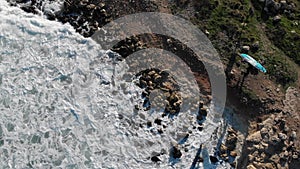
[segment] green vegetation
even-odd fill
[[[279,48],[289,57],[295,61],[299,66],[300,64],[300,22],[298,21],[289,20],[287,17],[283,16],[278,24],[274,24],[271,20],[268,20],[267,25],[267,34],[270,40]]]
[[[216,0],[199,0],[194,2],[194,6],[197,12],[196,13],[192,20],[203,31],[208,30],[210,39],[221,56],[226,65],[233,53],[240,52],[239,46],[247,45],[250,46],[255,43],[259,44],[259,48],[256,50],[250,50],[249,54],[255,58],[263,62],[268,71],[268,75],[276,82],[285,87],[285,88],[297,82],[297,71],[295,66],[286,56],[291,57],[299,66],[300,58],[300,31],[299,12],[293,18],[289,18],[283,15],[280,22],[276,25],[273,21],[273,16],[266,19],[262,18],[262,11],[264,3],[261,3],[257,1],[243,0],[245,1],[231,0],[226,1]],[[236,46],[237,46],[237,50],[235,51]]]

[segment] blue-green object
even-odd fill
[[[243,59],[243,60],[248,62],[250,64],[261,71],[261,72],[266,73],[267,71],[262,65],[250,56],[246,54],[240,54],[240,55]]]

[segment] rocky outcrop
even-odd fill
[[[248,154],[247,159],[242,166],[246,168],[264,168],[268,169],[277,168],[279,169],[284,168],[289,168],[292,163],[299,162],[298,156],[300,152],[295,144],[296,132],[294,131],[290,131],[289,127],[286,125],[286,121],[283,112],[276,114],[270,115],[261,122],[257,121],[252,123],[252,130],[246,139],[246,145]]]

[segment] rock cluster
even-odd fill
[[[289,127],[286,124],[286,122],[283,117],[282,113],[278,114],[273,114],[264,120],[260,120],[252,124],[256,124],[257,125],[252,127],[256,129],[250,134],[249,134],[246,140],[248,154],[247,161],[247,169],[264,168],[268,169],[277,168],[279,169],[288,168],[291,163],[299,163],[299,151],[294,143],[296,136],[296,131],[290,131]]]
[[[137,85],[141,88],[145,89],[142,95],[144,99],[144,101],[143,106],[145,110],[149,110],[151,105],[149,96],[152,91],[157,89],[163,91],[167,101],[166,103],[165,112],[164,110],[165,115],[176,115],[180,110],[180,106],[182,102],[182,100],[181,96],[179,92],[179,87],[175,79],[170,76],[169,72],[165,71],[162,71],[158,69],[148,69],[143,71],[136,75],[139,79]]]
[[[295,9],[295,4],[284,0],[282,0],[279,2],[278,2],[274,0],[266,0],[264,6],[264,11],[267,15],[272,16],[276,16],[274,17],[278,18],[280,14],[287,14],[287,16],[291,16],[293,13]]]
[[[85,0],[67,0],[64,2],[64,6],[62,12],[57,16],[58,20],[59,20],[64,23],[70,23],[77,31],[78,32],[84,36],[87,37],[91,36],[94,32],[98,30],[98,28],[109,22],[109,18],[110,18],[106,11],[107,7],[105,3],[98,2],[96,3],[91,2],[93,1]]]
[[[115,47],[114,45],[113,51],[118,53],[123,56],[121,57],[126,57],[135,52],[142,49],[146,48],[145,44],[142,42],[138,36],[134,36],[130,38],[125,38],[127,39],[120,41]]]
[[[224,162],[229,162],[231,166],[235,167],[236,164],[235,159],[238,155],[238,154],[236,150],[237,143],[238,139],[238,135],[237,131],[232,128],[228,128],[227,133],[227,137],[225,141],[225,144],[221,144],[219,148],[219,152],[218,154]]]

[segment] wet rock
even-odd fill
[[[198,114],[196,118],[197,118],[198,121],[200,121],[204,120],[204,116]]]
[[[204,104],[203,100],[202,102],[201,100],[199,103],[199,109],[203,108]]]
[[[210,156],[210,160],[212,163],[216,163],[219,162],[218,158],[214,156]]]
[[[235,157],[237,156],[237,152],[235,151],[231,151],[230,154],[230,156]]]
[[[204,159],[201,157],[199,157],[198,160],[198,162],[204,162]]]
[[[235,130],[231,127],[229,127],[227,131],[229,135],[233,134],[237,136],[237,131]]]
[[[152,158],[151,156],[151,161],[156,162],[162,161],[157,157],[159,156],[153,156]]]
[[[223,154],[227,152],[227,147],[223,144],[221,144],[220,149],[220,153]]]
[[[200,125],[198,128],[199,131],[202,131],[203,129],[203,125]]]
[[[180,150],[177,146],[173,146],[171,150],[171,156],[174,158],[181,158],[182,154]]]
[[[199,111],[199,115],[203,116],[207,116],[208,109],[205,107],[201,108]]]
[[[148,121],[147,123],[147,127],[152,127],[152,125],[151,121]]]
[[[162,120],[157,118],[157,119],[154,120],[154,124],[155,123],[158,125],[162,125]]]

